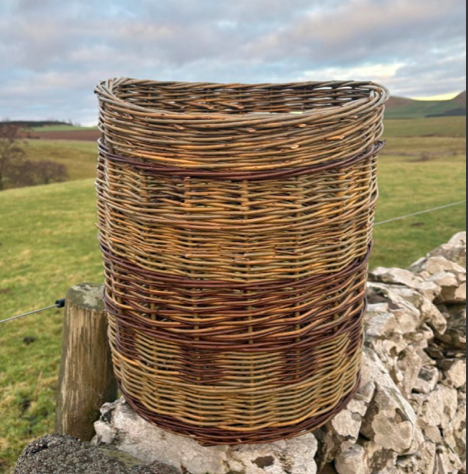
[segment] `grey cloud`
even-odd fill
[[[328,64],[351,64],[383,54],[388,58],[408,57],[438,46],[440,41],[445,41],[455,37],[462,37],[465,31],[464,13],[467,5],[459,0],[447,0],[443,2],[436,0],[353,0],[343,3],[338,9],[312,14],[280,31],[272,33],[251,46],[251,54],[264,55],[272,60],[289,54]]]
[[[89,0],[0,0],[0,116],[42,118],[46,115],[92,122],[96,114],[92,90],[97,82],[108,77],[125,76],[194,81],[205,80],[235,82],[295,81],[312,75],[333,74],[336,78],[362,66],[399,64],[399,68],[392,77],[384,78],[396,94],[427,95],[455,91],[463,87],[464,45],[466,3],[462,0],[258,0],[221,1],[217,0],[103,0],[99,3]]]

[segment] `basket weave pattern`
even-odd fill
[[[322,425],[344,407],[358,387],[368,259],[372,242],[372,227],[377,197],[377,162],[387,90],[372,83],[317,83],[249,86],[233,85],[162,83],[124,79],[104,82],[97,89],[101,105],[98,179],[99,235],[106,273],[106,298],[115,371],[126,400],[145,418],[168,430],[193,437],[205,445],[270,442],[295,436]]]

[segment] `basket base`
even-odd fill
[[[327,412],[319,416],[310,418],[299,424],[287,427],[277,428],[270,428],[249,432],[240,432],[230,431],[214,428],[203,428],[189,425],[180,421],[174,417],[164,416],[158,415],[146,408],[141,402],[127,394],[119,381],[119,388],[125,400],[135,412],[145,420],[168,432],[178,435],[186,436],[195,440],[202,446],[219,446],[228,445],[233,446],[251,444],[265,444],[298,437],[314,431],[323,426],[337,415],[344,410],[359,389],[361,384],[361,377],[359,376],[355,386],[351,392],[345,397],[333,408]]]

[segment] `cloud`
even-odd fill
[[[369,79],[383,82],[399,95],[424,96],[454,92],[465,87],[465,28],[466,5],[464,0],[259,0],[240,0],[225,2],[217,0],[102,0],[98,2],[85,0],[1,0],[0,8],[0,116],[15,118],[72,118],[88,124],[96,121],[96,101],[92,92],[96,83],[109,77],[124,76],[184,81],[269,82],[328,79]]]

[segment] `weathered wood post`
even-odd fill
[[[63,435],[68,435],[86,441],[91,440],[94,432],[94,423],[99,417],[99,410],[104,403],[115,400],[118,394],[116,381],[113,373],[111,355],[107,337],[107,331],[108,325],[102,296],[103,286],[85,283],[72,288],[67,292],[64,322],[62,355],[57,398],[56,421],[56,432]]]

